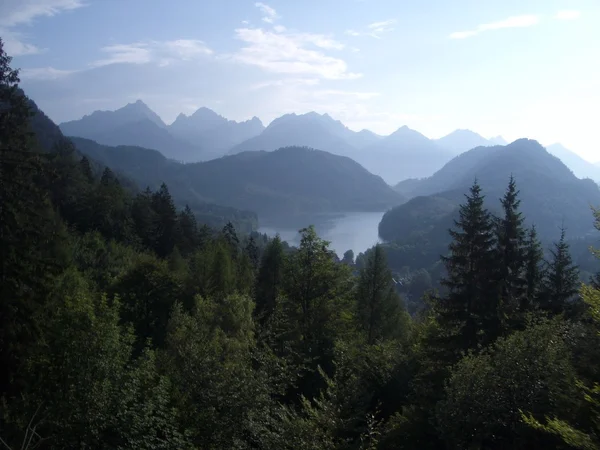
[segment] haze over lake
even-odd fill
[[[352,212],[328,217],[324,216],[318,221],[313,221],[318,235],[331,243],[330,247],[341,258],[344,252],[350,249],[354,251],[355,255],[366,250],[379,242],[378,225],[383,216],[384,212]],[[258,231],[274,237],[278,232],[282,239],[292,245],[298,245],[300,241],[299,229],[310,224],[310,223],[296,227],[261,226]]]

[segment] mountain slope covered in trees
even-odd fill
[[[31,112],[31,128],[42,151],[52,151],[59,142],[70,147],[70,142],[74,142],[76,147],[73,151],[75,158],[80,158],[84,155],[88,155],[90,168],[94,174],[98,176],[108,167],[114,170],[114,174],[119,183],[130,193],[134,194],[147,187],[151,187],[156,190],[160,188],[163,178],[159,168],[163,165],[177,164],[168,160],[157,151],[135,147],[120,147],[116,148],[100,145],[93,141],[75,137],[70,140],[64,137],[59,127],[52,122],[37,106],[33,101],[28,100],[28,106]],[[233,223],[241,230],[248,232],[256,229],[258,225],[258,218],[254,212],[234,208],[205,202],[192,195],[173,179],[174,191],[174,200],[177,207],[182,208],[187,204],[198,220],[213,227],[220,227],[229,222]]]
[[[395,223],[414,207],[418,209],[423,201],[420,196],[435,196],[441,202],[445,199],[449,205],[456,206],[462,202],[463,194],[476,178],[487,193],[487,198],[492,202],[501,196],[507,179],[512,175],[518,180],[522,192],[522,207],[531,222],[535,223],[541,236],[545,237],[553,236],[560,227],[564,225],[572,236],[583,236],[592,229],[589,217],[589,207],[600,202],[600,191],[597,185],[590,180],[580,180],[557,158],[549,153],[536,141],[521,139],[506,146],[486,147],[479,147],[456,157],[431,177],[418,181],[400,183],[396,188],[413,199],[397,209],[388,213],[380,225],[380,233],[384,239],[393,240],[401,238],[403,233],[397,233]]]
[[[126,174],[143,186],[158,187],[163,180],[169,185],[175,196],[187,202],[200,201],[254,211],[261,217],[277,221],[308,214],[359,211],[381,211],[402,202],[403,197],[395,192],[380,179],[350,159],[320,151],[299,147],[286,148],[271,152],[246,152],[202,163],[180,164],[168,160],[157,152],[139,148],[105,147],[88,140],[73,139],[80,150]]]

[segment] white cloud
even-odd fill
[[[314,86],[320,83],[320,79],[310,78],[287,78],[285,79],[271,80],[255,84],[249,87],[251,91],[258,90],[274,87],[293,86]]]
[[[0,3],[0,25],[6,27],[13,27],[22,24],[28,24],[37,17],[42,16],[46,16],[51,17],[63,11],[75,9],[84,6],[83,0],[3,0]]]
[[[180,39],[178,40],[160,42],[156,41],[141,42],[129,44],[121,44],[108,46],[101,49],[103,52],[108,54],[107,58],[101,59],[96,61],[91,64],[92,67],[99,67],[114,64],[140,64],[155,63],[161,66],[165,66],[177,61],[188,61],[214,53],[203,41],[195,40]]]
[[[391,19],[383,21],[375,22],[367,25],[363,31],[359,31],[352,29],[345,30],[345,34],[356,37],[361,36],[369,36],[377,39],[381,39],[383,34],[393,31],[395,29],[394,25],[397,23],[396,19]]]
[[[332,89],[323,90],[315,91],[314,95],[319,98],[330,97],[345,98],[349,100],[358,100],[365,101],[380,96],[380,93],[374,92],[360,92],[348,91]]]
[[[369,24],[368,27],[373,33],[377,33],[378,34],[393,31],[394,29],[393,24],[394,26],[396,22],[395,18],[390,20],[382,21]]]
[[[521,16],[513,16],[500,21],[478,25],[474,30],[462,31],[451,33],[449,37],[453,39],[462,39],[474,36],[482,32],[501,29],[530,27],[539,23],[539,17],[536,15],[523,15]]]
[[[63,78],[76,72],[77,71],[65,70],[58,69],[51,67],[43,67],[41,68],[36,68],[22,69],[20,72],[20,76],[22,79],[35,80],[54,80],[58,79]]]
[[[286,27],[285,27],[281,25],[276,25],[272,28],[278,33],[281,33],[286,31]]]
[[[29,55],[39,53],[43,50],[32,44],[25,42],[24,35],[20,32],[14,30],[15,27],[31,24],[34,19],[38,17],[51,17],[64,11],[78,8],[84,6],[82,0],[0,0],[0,35],[3,39],[7,53],[13,56]]]
[[[563,10],[558,12],[555,16],[556,19],[561,20],[574,20],[579,18],[581,14],[580,11],[572,10]]]
[[[236,37],[245,44],[239,51],[232,56],[233,60],[246,64],[259,67],[268,72],[300,76],[307,76],[333,80],[338,79],[353,79],[358,78],[362,75],[349,72],[346,62],[342,59],[327,55],[323,50],[338,50],[344,48],[342,44],[325,35],[306,33],[277,33],[259,28],[243,28],[235,30]]]
[[[275,22],[276,20],[280,18],[275,9],[261,2],[256,2],[255,6],[260,9],[263,14],[262,20],[267,23],[271,24]]]
[[[25,42],[24,37],[21,33],[14,32],[0,27],[0,36],[2,37],[4,45],[4,50],[11,56],[19,56],[37,54],[42,52],[42,49],[32,44]]]

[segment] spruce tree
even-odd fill
[[[199,244],[199,238],[197,221],[190,207],[186,204],[184,210],[179,213],[179,219],[178,217],[180,233],[179,236],[179,241],[177,244],[183,256],[186,256],[193,252]]]
[[[252,264],[254,268],[258,267],[259,261],[259,250],[255,240],[253,236],[250,236],[246,245],[245,249],[245,253],[249,259]]]
[[[131,212],[135,231],[145,249],[153,249],[156,238],[156,214],[152,207],[152,192],[148,186],[144,191],[136,195],[132,203]]]
[[[85,178],[91,183],[93,183],[95,179],[92,171],[89,159],[85,156],[83,156],[79,163],[80,165],[81,170]]]
[[[266,322],[274,312],[276,308],[277,301],[281,293],[284,273],[285,255],[280,237],[278,235],[271,240],[267,246],[261,259],[260,266],[256,279],[255,296],[255,313],[261,322]]]
[[[552,260],[547,263],[544,279],[544,285],[540,300],[540,308],[545,311],[553,315],[559,314],[565,311],[569,304],[577,295],[579,287],[579,268],[573,263],[569,246],[565,239],[566,233],[563,227],[559,241],[554,244],[554,248],[551,250]]]
[[[167,186],[163,183],[158,191],[153,194],[151,200],[152,208],[155,213],[155,237],[154,250],[162,259],[171,253],[176,243],[181,240],[177,212]]]
[[[217,243],[214,250],[209,277],[209,291],[212,296],[217,298],[226,296],[235,290],[235,273],[231,257],[228,248],[224,247],[221,243]]]
[[[222,229],[222,235],[224,238],[230,249],[232,257],[236,257],[239,249],[240,243],[239,239],[236,232],[234,225],[229,221]]]
[[[517,312],[526,296],[527,287],[525,277],[526,249],[525,245],[526,231],[524,227],[524,218],[519,210],[520,202],[514,178],[511,176],[507,190],[501,201],[504,216],[496,220],[496,261],[498,272],[498,287],[501,299],[500,312],[502,318],[511,324],[516,320]]]
[[[467,201],[459,208],[459,218],[455,222],[455,229],[449,231],[453,240],[449,246],[450,254],[442,257],[448,275],[440,281],[448,291],[447,295],[440,299],[437,310],[438,318],[447,335],[446,343],[451,351],[460,351],[476,348],[481,344],[486,344],[499,334],[500,324],[498,318],[498,301],[494,287],[494,280],[496,273],[494,226],[491,215],[484,207],[484,198],[479,185],[476,180],[466,197]]]
[[[538,301],[544,276],[543,267],[543,252],[541,244],[537,236],[537,231],[534,225],[528,230],[525,254],[525,269],[526,295],[522,298],[521,309],[523,312],[532,310]]]
[[[388,267],[384,250],[382,246],[377,244],[367,258],[366,266],[361,269],[356,292],[356,305],[357,309],[356,316],[359,327],[365,334],[367,343],[371,344],[397,336],[407,330],[401,330],[402,307],[400,298],[395,289],[391,272]]]

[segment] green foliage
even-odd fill
[[[379,341],[406,335],[409,321],[400,298],[395,289],[390,270],[387,265],[384,251],[381,246],[376,245],[373,252],[368,257],[365,267],[361,269],[356,292],[356,303],[357,307],[356,316],[359,328],[365,334],[367,343],[373,344]]]
[[[500,314],[506,317],[515,317],[518,321],[520,313],[526,312],[521,308],[527,304],[527,281],[525,277],[526,251],[526,231],[524,227],[524,217],[519,209],[520,205],[519,194],[514,177],[511,175],[508,187],[501,201],[502,208],[504,213],[503,217],[496,220],[496,247],[498,270],[497,277],[500,293]],[[516,325],[509,322],[508,327]]]
[[[545,272],[544,289],[540,297],[540,307],[551,314],[559,314],[565,311],[578,292],[579,282],[579,269],[573,262],[569,250],[569,246],[565,239],[565,232],[564,228],[561,232],[560,240],[554,244],[554,249],[551,250],[552,260],[547,263],[547,268]]]
[[[334,254],[328,247],[329,243],[318,237],[313,226],[300,230],[302,236],[299,248],[289,257],[283,289],[286,300],[285,310],[290,322],[293,339],[300,344],[300,350],[306,357],[322,363],[329,358],[325,355],[330,355],[336,333],[342,325],[343,314],[347,306],[351,286],[347,267],[336,263],[334,259]]]
[[[442,280],[442,285],[448,289],[448,296],[441,298],[437,308],[439,320],[449,334],[446,339],[450,350],[454,352],[475,349],[492,341],[500,332],[498,309],[499,297],[494,284],[496,265],[494,247],[496,243],[491,215],[483,206],[484,198],[476,181],[470,191],[465,205],[460,207],[459,218],[455,223],[456,230],[449,230],[454,241],[449,245],[450,256],[442,257],[448,276]]]
[[[540,436],[532,435],[530,427],[525,427],[521,419],[520,410],[527,410],[539,417],[552,413],[567,417],[574,406],[572,400],[575,373],[570,363],[568,349],[561,337],[561,322],[543,322],[531,324],[525,331],[518,331],[506,338],[502,338],[490,349],[479,355],[467,355],[453,369],[446,388],[446,398],[437,405],[437,423],[443,438],[454,448],[530,448],[541,445]]]

